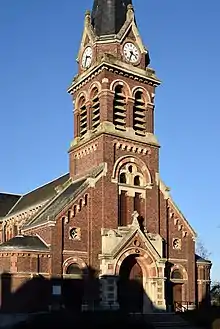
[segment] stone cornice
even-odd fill
[[[114,124],[110,122],[106,121],[103,121],[99,126],[96,132],[89,131],[85,134],[83,138],[81,139],[77,137],[73,140],[70,147],[69,152],[71,152],[77,148],[81,147],[87,143],[91,143],[95,144],[96,140],[100,135],[105,134],[110,135],[115,138],[120,138],[125,142],[123,143],[128,143],[129,141],[133,143],[141,143],[142,147],[145,145],[152,146],[159,148],[160,146],[158,141],[155,135],[151,133],[146,133],[146,135],[144,136],[137,136],[132,128],[127,128],[126,131],[122,131],[116,130]]]
[[[148,68],[145,70],[132,66],[126,63],[122,62],[118,60],[114,57],[110,55],[104,54],[101,63],[97,63],[87,71],[75,77],[72,84],[68,89],[68,93],[72,93],[76,91],[86,84],[99,74],[104,70],[116,73],[121,77],[123,76],[146,84],[156,86],[160,85],[160,80],[156,77],[155,72],[153,69]]]

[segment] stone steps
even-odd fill
[[[172,328],[179,329],[183,328],[194,329],[196,329],[186,321],[179,315],[174,313],[165,313],[163,314],[152,314],[146,315],[146,321],[152,323],[156,329],[167,329]]]

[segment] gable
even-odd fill
[[[197,235],[196,233],[186,218],[180,210],[178,206],[176,205],[169,192],[170,191],[168,187],[163,183],[158,174],[157,177],[157,183],[159,186],[161,192],[166,200],[168,200],[169,212],[169,216],[171,220],[173,219],[175,227],[176,226],[178,226],[178,231],[182,231],[182,237],[184,237],[189,233],[193,236],[191,237],[196,237]]]
[[[146,251],[153,259],[158,260],[162,258],[162,238],[158,235],[147,234],[145,234],[137,227],[131,227],[129,228],[123,228],[116,230],[104,230],[102,236],[102,253],[109,256],[113,258],[117,258],[120,254],[122,252],[131,248],[138,248]]]

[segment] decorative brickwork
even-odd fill
[[[154,133],[154,103],[156,88],[160,83],[154,70],[149,67],[149,55],[140,37],[135,21],[133,6],[127,7],[127,14],[120,30],[116,35],[97,35],[91,24],[90,14],[86,12],[84,31],[78,57],[78,73],[67,90],[72,98],[74,109],[74,137],[69,150],[69,177],[53,188],[49,196],[32,201],[22,209],[3,218],[0,228],[2,245],[0,245],[0,271],[12,273],[12,289],[16,290],[25,282],[39,276],[52,279],[84,279],[84,275],[93,273],[94,279],[100,281],[98,296],[90,292],[89,302],[82,302],[83,307],[88,308],[100,299],[102,308],[112,307],[116,309],[120,307],[118,285],[121,279],[140,279],[142,289],[140,312],[149,313],[160,310],[173,309],[176,301],[181,302],[183,306],[189,303],[193,307],[203,299],[209,288],[211,263],[195,256],[195,232],[173,201],[168,188],[162,181],[159,174],[159,144]],[[131,61],[124,54],[124,46],[127,42],[132,43],[139,59]],[[83,64],[84,52],[89,45],[89,62]],[[34,236],[35,245],[31,245],[27,242],[32,241]],[[69,289],[71,297],[76,292]]]

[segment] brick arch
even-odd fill
[[[132,97],[132,93],[129,85],[125,81],[118,79],[116,80],[114,80],[111,84],[110,86],[110,90],[114,92],[116,87],[117,86],[119,85],[124,87],[124,90],[126,98],[130,97],[130,98]]]
[[[88,91],[89,98],[90,100],[94,89],[97,88],[98,90],[98,92],[100,92],[102,88],[101,83],[97,81],[95,82],[93,82],[90,87]]]
[[[113,170],[112,177],[113,181],[118,182],[119,173],[121,168],[121,167],[129,163],[137,165],[137,166],[142,173],[145,180],[147,184],[151,184],[152,182],[152,180],[150,172],[146,164],[139,158],[135,156],[122,156],[124,157],[120,157],[115,163]]]
[[[176,270],[178,270],[182,275],[183,279],[180,279],[180,281],[182,280],[186,281],[184,280],[188,280],[188,275],[186,270],[184,266],[180,264],[175,264],[171,269],[170,274],[170,278],[172,277],[172,273]]]
[[[132,90],[132,95],[133,99],[135,97],[135,93],[138,91],[142,92],[143,94],[144,99],[145,103],[146,106],[148,104],[146,103],[151,103],[151,98],[149,92],[143,87],[134,87]]]
[[[83,98],[85,98],[85,104],[88,100],[88,92],[84,91],[83,91],[79,93],[80,94],[76,96],[75,103],[75,107],[77,110],[79,106],[82,99]]]
[[[87,265],[80,257],[76,256],[74,257],[70,257],[64,261],[63,266],[63,274],[66,274],[67,269],[70,265],[74,263],[75,264],[77,264],[82,271],[87,271],[88,268]]]
[[[117,259],[114,270],[114,275],[119,276],[120,272],[120,268],[124,260],[128,257],[133,255],[137,255],[138,257],[138,262],[141,267],[143,272],[143,276],[146,277],[151,278],[160,276],[159,275],[159,271],[154,260],[150,254],[145,250],[141,248],[137,247],[134,246],[122,252]]]

